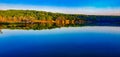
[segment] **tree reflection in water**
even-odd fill
[[[0,24],[0,29],[19,29],[27,30],[31,29],[36,30],[49,29],[57,28],[64,27],[71,27],[80,26],[84,26],[84,24],[70,24],[66,23],[68,24],[62,23],[63,24],[59,23],[36,23],[32,24],[26,23],[27,24],[22,24],[18,23],[20,24],[11,23],[8,23],[4,24]],[[0,31],[1,31],[2,30],[0,30]]]
[[[59,22],[53,23],[55,22],[50,22],[44,23],[46,22],[36,23],[0,23],[0,34],[4,33],[2,31],[2,29],[9,29],[16,30],[14,29],[27,30],[37,30],[50,29],[58,28],[65,27],[76,27],[89,26],[120,26],[120,24],[116,23],[106,23],[96,22],[98,23],[94,22],[91,23],[87,22],[89,23],[85,22],[82,22],[78,21],[80,22],[77,21],[73,23],[74,22],[69,23],[71,22],[67,22],[67,19],[66,22]]]

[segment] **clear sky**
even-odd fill
[[[65,13],[74,14],[85,14],[94,15],[92,14],[97,15],[95,14],[100,15],[104,15],[102,14],[107,15],[120,15],[120,0],[1,0],[0,3],[0,9],[21,9],[36,10],[41,10],[55,12]]]

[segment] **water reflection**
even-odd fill
[[[0,31],[1,35],[0,36],[0,55],[3,57],[118,57],[116,56],[120,57],[119,52],[120,54],[120,29],[119,24],[112,23],[86,23],[82,24],[78,23],[72,24],[67,24],[49,23],[37,23],[35,24],[0,24]],[[48,29],[48,30],[44,30],[44,29]],[[50,28],[52,30],[49,30]],[[108,26],[110,27],[107,27]],[[55,28],[57,29],[54,29]],[[14,30],[11,30],[12,29]]]
[[[67,19],[66,22],[57,22],[55,23],[51,22],[43,23],[45,22],[37,23],[0,23],[0,34],[3,34],[2,29],[9,29],[13,30],[17,29],[22,30],[39,30],[52,29],[64,27],[77,27],[90,26],[113,26],[111,27],[115,26],[119,27],[120,25],[119,23],[113,22],[115,23],[111,22],[113,23],[109,22],[80,22],[82,21],[76,22],[78,21],[74,22],[69,23],[71,22],[67,22]]]
[[[3,33],[1,29],[0,30],[0,34],[2,34]]]
[[[78,26],[84,26],[86,24],[67,24],[53,23],[43,23],[29,24],[11,24],[7,23],[5,24],[0,24],[0,29],[20,29],[27,30],[31,29],[36,30],[49,29],[57,28],[64,27],[68,27],[73,26],[71,27]]]
[[[40,30],[42,31],[36,30],[14,30],[4,29],[1,31],[5,32],[1,35],[0,36],[0,53],[2,57],[65,57],[63,56],[68,57],[117,57],[117,56],[119,57],[120,49],[120,27],[103,27],[105,26],[99,27],[94,26],[92,27],[89,26],[85,27],[67,27],[58,28],[50,30]]]
[[[18,24],[12,23],[8,23],[0,24],[0,29],[19,29],[28,30],[32,29],[33,30],[38,30],[47,29],[51,29],[63,27],[74,27],[87,26],[120,26],[120,24],[112,23],[79,23],[75,22],[77,23],[36,23],[32,24],[26,23],[27,24],[16,23]],[[0,31],[0,33],[2,33],[1,30]]]

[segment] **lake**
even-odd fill
[[[0,35],[0,57],[120,57],[120,27],[118,26],[86,26],[68,27],[63,27],[48,29],[43,29],[39,30],[27,29],[29,30],[22,28],[23,29],[16,28],[18,29],[9,29],[4,27],[6,26],[2,26],[5,28],[0,30],[1,34]],[[9,28],[11,27],[9,26],[8,26]]]

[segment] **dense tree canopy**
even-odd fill
[[[57,18],[58,19],[70,20],[81,19],[78,17],[79,15],[63,14],[59,13],[54,13],[42,11],[28,10],[0,10],[0,22],[20,22],[24,20],[25,20],[29,21],[27,20],[31,21],[29,20],[33,21],[37,20],[38,21],[42,20],[40,21],[49,21],[47,20],[52,21],[53,20],[54,22]]]
[[[28,10],[0,10],[0,22],[7,22],[11,23],[18,22],[43,22],[47,21],[52,22],[54,21],[54,23],[57,19],[57,21],[60,20],[58,21],[64,20],[62,21],[69,20],[72,22],[74,20],[79,20],[88,21],[97,22],[98,21],[102,22],[105,21],[114,22],[118,21],[116,22],[120,21],[120,16],[102,16],[88,15],[73,14],[66,14],[58,13],[54,13],[42,11]]]

